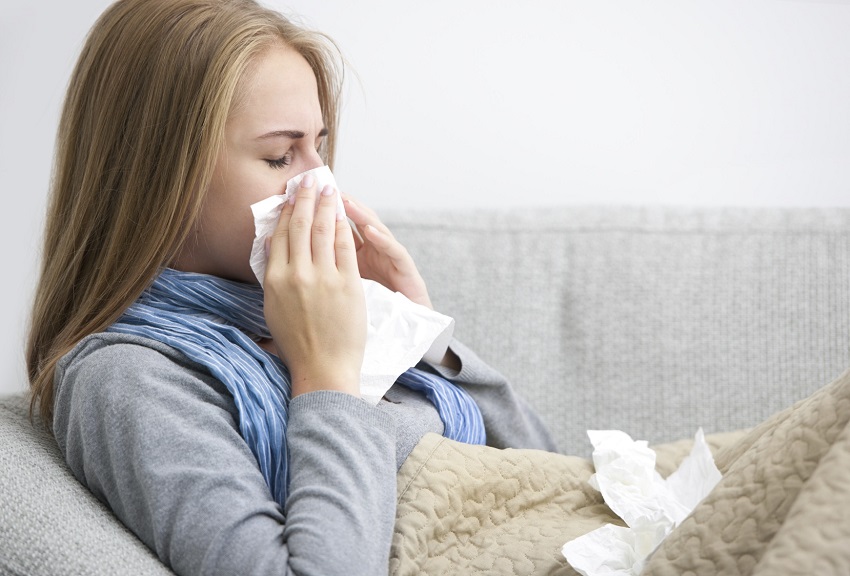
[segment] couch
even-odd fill
[[[548,423],[562,453],[588,456],[587,429],[621,429],[635,438],[662,443],[692,436],[699,426],[709,433],[747,428],[822,387],[850,366],[850,209],[685,208],[669,207],[556,207],[468,211],[384,212],[384,220],[413,255],[427,281],[435,307],[456,319],[455,335],[506,374]],[[71,476],[50,436],[27,416],[27,401],[22,394],[0,399],[0,575],[172,574]]]

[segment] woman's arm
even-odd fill
[[[60,382],[54,427],[56,438],[73,473],[164,561],[180,575],[201,574],[374,574],[386,572],[395,511],[395,429],[390,419],[354,396],[334,391],[312,392],[291,400],[287,438],[290,455],[291,491],[285,512],[274,502],[250,450],[239,433],[236,407],[223,385],[167,346],[142,338],[109,334],[91,337],[66,358],[58,375]]]

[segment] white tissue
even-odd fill
[[[360,394],[364,400],[376,405],[401,374],[421,360],[438,363],[446,352],[453,332],[454,324],[453,319],[409,300],[400,293],[392,291],[374,281],[362,279],[367,315],[367,337],[360,379]],[[265,247],[265,240],[275,229],[283,206],[289,194],[293,192],[307,173],[313,173],[319,191],[328,183],[336,188],[336,182],[328,166],[323,166],[294,176],[287,183],[286,194],[270,197],[251,206],[255,225],[255,237],[250,258],[250,265],[262,286],[265,274],[267,257]],[[340,198],[337,207],[338,213],[345,214],[344,207]]]
[[[318,190],[322,190],[326,184],[338,189],[335,179],[329,167],[325,165],[320,167],[303,172],[288,180],[285,194],[271,196],[262,201],[251,205],[255,227],[255,236],[249,261],[252,270],[262,286],[265,274],[267,256],[265,249],[265,238],[271,235],[277,225],[283,206],[289,197],[297,188],[306,174],[313,174]],[[337,213],[345,215],[344,206],[340,195],[338,194]]]
[[[598,431],[587,431],[594,448],[593,459],[596,472],[589,480],[590,485],[600,491],[607,505],[626,523],[627,527],[607,525],[566,543],[562,549],[562,553],[575,570],[584,576],[637,576],[643,568],[646,559],[672,530],[684,520],[720,480],[720,476],[701,428],[697,431],[692,451],[665,481],[655,469],[656,456],[645,441],[634,441],[626,434],[618,430]]]
[[[399,292],[394,292],[374,281],[362,279],[367,311],[367,337],[360,383],[360,395],[364,399],[375,405],[402,373],[423,359],[433,364],[440,363],[447,349],[454,329],[454,319],[411,301]]]

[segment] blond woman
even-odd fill
[[[248,0],[120,0],[107,9],[91,30],[70,81],[59,127],[40,278],[27,353],[34,408],[50,426],[72,472],[177,574],[386,574],[394,519],[395,473],[428,431],[475,444],[555,449],[540,421],[499,375],[456,341],[440,365],[422,365],[407,372],[376,407],[361,401],[357,392],[365,342],[365,307],[360,277],[373,279],[429,307],[427,288],[409,255],[372,211],[345,197],[346,212],[359,230],[357,241],[347,221],[336,217],[337,189],[318,187],[307,177],[283,211],[270,245],[265,290],[259,287],[248,264],[253,232],[250,204],[282,192],[291,176],[333,161],[338,121],[341,66],[333,43]]]

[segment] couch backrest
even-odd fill
[[[700,425],[707,433],[748,427],[826,384],[850,365],[850,209],[715,209],[567,207],[476,212],[385,213],[381,216],[414,257],[428,284],[435,307],[457,319],[456,335],[509,377],[549,423],[562,452],[589,454],[586,430],[615,428],[654,443],[692,436]]]

